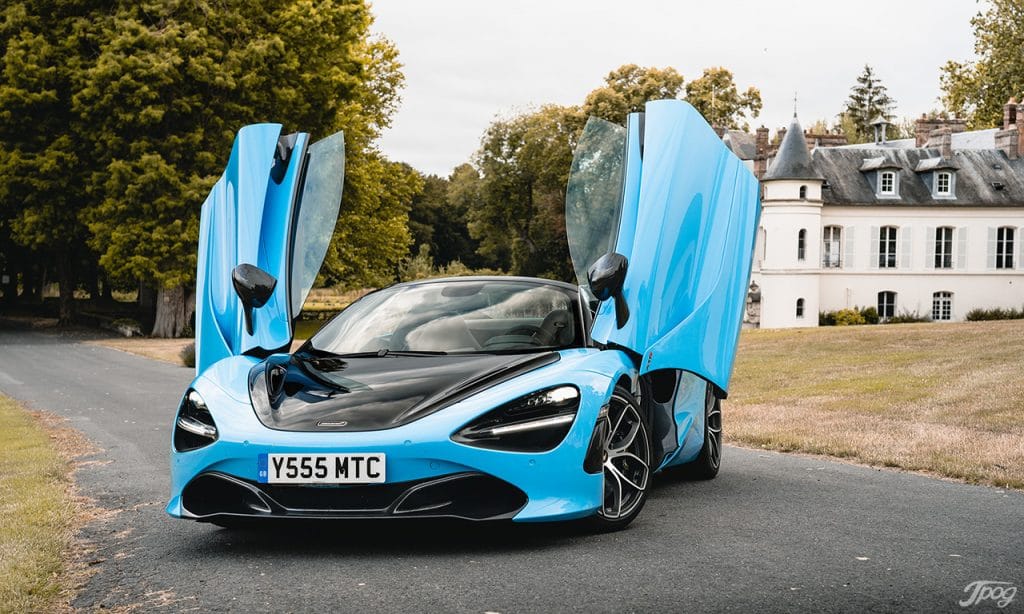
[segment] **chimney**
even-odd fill
[[[1016,160],[1021,153],[1020,133],[1016,125],[1011,125],[1010,128],[997,131],[995,135],[995,147],[1003,152],[1009,160]]]
[[[943,128],[942,131],[941,141],[940,145],[941,155],[943,159],[951,159],[953,154],[952,147],[952,140],[951,138],[952,134],[949,128]]]
[[[933,128],[933,122],[929,120],[925,114],[922,114],[921,118],[915,121],[915,147],[919,148],[924,147]]]
[[[755,151],[757,156],[767,155],[769,143],[769,131],[766,127],[762,126],[756,129],[756,147]]]
[[[1018,106],[1015,97],[1011,97],[1003,108],[1003,124],[1002,129],[1007,130],[1012,126],[1016,125],[1018,119],[1017,110]]]

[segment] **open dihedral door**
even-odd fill
[[[226,169],[202,206],[198,255],[196,310],[196,366],[198,374],[222,358],[244,354],[263,355],[288,348],[293,338],[292,320],[298,314],[325,257],[339,211],[344,175],[344,137],[340,132],[310,146],[308,133],[281,135],[280,124],[258,124],[245,127],[237,134]],[[231,279],[234,270],[241,264],[253,265],[268,275],[273,288],[262,304],[251,311],[251,328],[247,325],[245,310]]]
[[[620,327],[612,300],[601,304],[591,333],[595,341],[627,348],[641,356],[640,373],[669,368],[690,371],[727,392],[741,326],[760,204],[758,180],[722,142],[698,112],[690,104],[676,100],[648,102],[644,114],[631,114],[626,129],[600,120],[590,119],[575,154],[567,192],[567,231],[575,270],[582,286],[587,283],[586,271],[603,254],[617,251],[629,260],[621,293],[630,314]]]

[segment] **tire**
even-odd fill
[[[681,474],[687,479],[698,480],[707,480],[714,479],[719,473],[722,455],[722,423],[721,400],[715,396],[712,386],[708,384],[705,398],[704,443],[700,452],[696,459],[680,467]]]
[[[604,498],[601,506],[594,516],[587,519],[589,530],[597,532],[608,532],[624,529],[639,515],[647,500],[653,477],[651,465],[652,449],[648,422],[635,398],[625,388],[615,387],[609,404],[608,423],[608,435],[604,444]]]

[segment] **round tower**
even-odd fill
[[[823,177],[815,170],[802,128],[795,114],[762,180],[763,191],[762,210],[756,245],[753,278],[761,291],[760,326],[766,328],[817,326],[819,309],[822,235],[821,217]]]

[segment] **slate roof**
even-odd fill
[[[820,179],[821,175],[816,171],[811,162],[811,157],[808,151],[803,131],[796,117],[794,116],[776,154],[763,178],[765,180],[794,179]]]
[[[995,149],[995,134],[999,128],[988,129],[955,133],[951,134],[951,145],[954,150],[975,149]],[[884,143],[878,144],[872,142],[857,144],[845,145],[840,147],[851,149],[876,149],[880,148],[891,149],[908,149],[917,147],[914,137],[905,139],[888,140]]]
[[[911,149],[834,147],[830,148],[816,148],[810,157],[815,171],[825,178],[827,187],[822,190],[823,203],[827,205],[883,205],[895,207],[921,205],[950,206],[1005,206],[1024,207],[1024,158],[1010,161],[1002,151],[994,149],[955,151],[952,160],[942,161],[939,149],[915,148]],[[895,165],[899,170],[899,198],[878,198],[868,178],[875,170],[860,171],[869,160],[873,164]],[[930,182],[930,173],[938,168],[949,168],[951,164],[956,164],[955,198],[933,198]]]
[[[756,135],[740,130],[727,130],[723,136],[723,142],[731,149],[734,154],[742,160],[752,160],[756,155]]]

